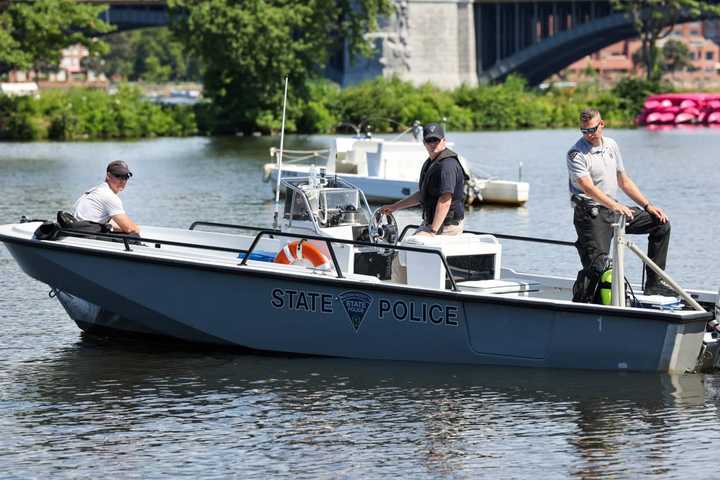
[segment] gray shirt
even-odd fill
[[[621,154],[617,143],[609,137],[603,137],[602,145],[594,146],[582,136],[568,152],[567,157],[567,164],[569,176],[569,186],[570,194],[577,194],[593,203],[597,203],[584,193],[577,183],[578,177],[589,176],[596,187],[611,198],[615,198],[618,188],[617,173],[625,171]]]

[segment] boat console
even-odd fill
[[[322,172],[319,178],[314,176],[288,179],[282,182],[286,191],[283,218],[281,229],[286,232],[310,233],[316,235],[353,240],[371,240],[370,231],[374,225],[373,217],[363,193],[357,188],[337,177],[326,177]]]

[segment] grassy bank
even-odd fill
[[[472,87],[463,86],[451,91],[439,89],[429,84],[418,86],[396,79],[378,79],[344,89],[326,81],[309,82],[307,100],[294,100],[288,109],[287,131],[299,133],[335,133],[341,123],[349,123],[364,127],[369,125],[374,133],[403,131],[417,119],[423,123],[445,120],[449,129],[457,131],[507,130],[576,127],[580,110],[593,106],[602,111],[604,119],[611,127],[631,127],[647,95],[662,88],[637,79],[623,80],[610,90],[591,85],[570,89],[529,89],[521,78],[512,77],[502,84]],[[65,91],[46,91],[38,98],[0,96],[0,140],[47,140],[124,139],[163,136],[186,136],[199,133],[212,134],[214,130],[213,105],[199,104],[195,106],[162,106],[143,100],[138,89],[126,86],[113,95],[98,90],[80,89]],[[257,131],[268,133],[278,130],[280,123],[279,113],[273,118],[257,119]]]

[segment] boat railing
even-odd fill
[[[706,311],[700,304],[632,242],[625,238],[625,220],[623,216],[619,221],[612,225],[614,229],[612,252],[615,264],[614,269],[618,273],[613,275],[612,297],[614,306],[625,307],[624,282],[619,280],[624,278],[624,246],[638,256],[642,263],[646,265],[651,269],[661,278],[666,281],[677,294],[694,309],[698,311]],[[568,246],[575,246],[574,242],[533,237],[517,236],[512,235],[464,230],[464,233],[479,235],[492,235],[497,238],[522,241]],[[402,241],[407,232],[412,229],[418,229],[419,225],[408,225],[401,232],[398,242]]]
[[[456,282],[452,274],[446,258],[440,251],[426,248],[400,245],[394,245],[342,239],[330,237],[287,232],[278,232],[274,230],[264,230],[257,234],[242,260],[240,265],[246,265],[249,258],[263,236],[297,238],[324,242],[327,246],[338,278],[344,278],[343,273],[338,261],[332,244],[343,244],[355,246],[378,248],[386,250],[414,252],[438,256],[443,265],[452,290],[457,292],[458,288]]]
[[[105,233],[91,233],[68,229],[61,229],[61,235],[81,238],[100,239],[123,243],[127,252],[133,251],[132,245],[145,244],[151,244],[158,248],[165,245],[235,253],[244,255],[239,265],[246,266],[248,260],[262,238],[267,237],[273,238],[277,237],[294,238],[319,241],[326,243],[338,278],[345,278],[342,271],[332,244],[345,244],[355,246],[377,248],[386,250],[414,252],[438,256],[445,269],[447,278],[453,291],[459,291],[445,256],[439,251],[426,248],[376,243],[297,233],[283,232],[269,228],[247,227],[238,225],[234,227],[259,230],[248,249],[238,249],[217,246],[150,238],[119,234]],[[216,222],[194,222],[194,224],[213,224]],[[220,225],[228,225],[232,224],[216,224]]]
[[[201,226],[205,226],[231,229],[250,230],[254,231],[269,230],[265,227],[250,226],[235,224],[231,224],[214,222],[204,221],[195,221],[189,226],[188,230],[195,230],[196,227]]]
[[[229,252],[241,254],[248,250],[211,245],[207,245],[161,239],[155,239],[144,237],[114,233],[93,233],[80,231],[69,229],[60,229],[61,236],[67,236],[83,238],[107,240],[112,242],[123,243],[126,251],[133,252],[132,245],[153,244],[155,248],[161,248],[161,245],[166,245],[217,251]],[[276,232],[272,230],[265,230],[275,235]]]
[[[282,152],[283,162],[289,164],[296,163],[315,158],[322,158],[326,159],[331,149],[296,150],[283,149]],[[280,149],[271,146],[270,151],[270,157],[275,158],[280,153]]]
[[[542,243],[567,246],[575,246],[574,242],[533,237],[517,236],[513,235],[501,234],[490,232],[484,232],[468,230],[463,230],[463,233],[467,233],[477,235],[491,235],[497,238],[504,239],[523,241]],[[407,225],[401,232],[398,242],[402,241],[408,231],[414,229],[420,228],[420,225]]]

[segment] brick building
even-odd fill
[[[80,44],[77,44],[62,50],[61,59],[57,71],[49,72],[44,72],[40,75],[34,71],[11,71],[8,75],[8,81],[13,82],[42,81],[44,83],[58,83],[69,84],[81,82],[101,83],[107,81],[103,75],[99,76],[83,67],[82,60],[87,57],[89,53],[86,47]]]
[[[666,77],[678,86],[696,87],[720,85],[720,46],[717,42],[718,29],[716,23],[706,22],[692,22],[675,26],[670,35],[658,42],[660,47],[670,39],[681,41],[687,46],[690,52],[692,66]],[[569,80],[576,80],[584,78],[589,70],[594,72],[603,80],[612,80],[617,77],[633,73],[638,74],[642,73],[641,67],[636,67],[632,60],[633,54],[639,50],[641,46],[639,38],[619,42],[598,51],[574,63],[563,72],[563,76]]]

